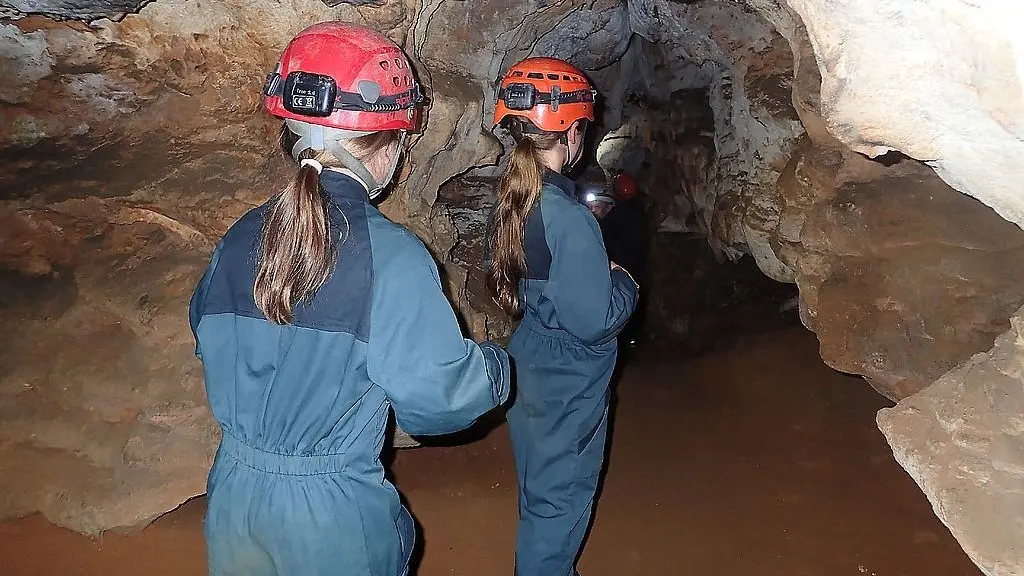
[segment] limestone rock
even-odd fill
[[[1024,391],[1024,308],[1013,315],[1010,330],[999,336],[991,350],[976,355],[959,367],[949,372],[928,388],[879,413],[877,420],[898,461],[924,490],[938,516],[950,529],[966,552],[987,576],[1019,576],[1024,573],[1024,526],[1021,522],[1024,510]]]
[[[486,237],[486,220],[495,199],[498,184],[496,179],[467,175],[448,182],[440,191],[442,200],[457,230],[458,243],[452,248],[448,271],[453,283],[457,304],[456,308],[468,332],[476,339],[493,338],[500,339],[509,335],[512,329],[511,319],[493,302],[486,289],[483,265]]]
[[[872,157],[894,149],[927,163],[951,186],[982,201],[1008,220],[1024,227],[1024,197],[1020,193],[1019,176],[1024,170],[1024,36],[1019,32],[1024,18],[1024,4],[1010,0],[971,2],[964,0],[932,0],[925,2],[906,2],[899,0],[786,0],[804,21],[822,74],[821,93],[822,108],[829,130],[845,144]]]
[[[150,0],[4,0],[5,7],[12,11],[11,17],[25,15],[42,14],[60,20],[66,19],[87,21],[102,18],[119,19],[130,13],[134,12]]]
[[[646,59],[636,80],[651,106],[649,123],[657,127],[659,142],[672,142],[674,146],[693,135],[693,124],[680,117],[676,100],[678,91],[707,89],[713,122],[706,132],[714,137],[713,173],[704,186],[686,186],[687,207],[695,213],[695,225],[713,237],[709,239],[719,252],[731,258],[753,253],[767,275],[782,281],[793,281],[793,272],[777,258],[769,244],[770,230],[778,216],[773,213],[774,203],[761,200],[763,196],[772,196],[778,177],[804,131],[792,100],[794,62],[793,44],[777,32],[769,20],[740,2],[683,4],[657,0],[630,3],[634,32],[653,44],[646,50]],[[783,13],[789,18],[790,34],[797,42],[801,30],[790,14],[773,2],[761,2],[759,8],[781,20]],[[678,187],[683,180],[654,173],[644,184],[651,189]],[[651,147],[656,158],[660,167],[674,166],[663,157],[673,154]]]
[[[0,518],[40,511],[53,522],[89,533],[144,524],[188,498],[205,492],[205,478],[219,434],[206,406],[200,366],[194,361],[194,342],[183,310],[207,261],[186,227],[175,227],[171,218],[115,202],[88,199],[63,201],[43,209],[4,210],[0,291],[0,327],[11,336],[0,352],[0,398]]]
[[[1024,232],[979,202],[953,190],[926,167],[908,160],[860,180],[841,174],[841,168],[828,153],[814,152],[794,158],[794,167],[782,181],[782,218],[773,232],[773,243],[794,269],[804,305],[805,324],[819,335],[822,358],[835,369],[864,376],[881,392],[896,401],[918,391],[973,354],[989,348],[995,337],[1007,328],[1006,318],[1024,302],[1024,270],[1005,264],[1024,257]]]

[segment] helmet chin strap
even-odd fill
[[[352,172],[366,186],[369,197],[376,200],[391,181],[397,168],[407,133],[402,131],[397,149],[392,157],[389,168],[382,182],[378,182],[363,163],[353,156],[341,143],[345,140],[361,137],[374,133],[369,132],[345,130],[320,126],[286,118],[287,128],[300,137],[291,150],[292,157],[299,163],[302,152],[308,149],[325,150],[340,161],[344,167]]]
[[[571,159],[567,159],[567,161],[563,166],[561,172],[565,173],[571,170],[581,158],[583,154],[583,147],[582,136],[581,138],[581,142],[576,152]],[[568,157],[570,150],[568,138],[568,132],[564,132],[561,138],[562,144],[566,146],[566,152]]]
[[[402,157],[407,136],[406,131],[402,130],[399,135],[399,140],[393,154],[387,171],[383,180],[383,184],[376,188],[368,191],[369,197],[375,200],[393,180],[399,163]]]
[[[571,171],[576,164],[582,156],[583,148],[581,144],[576,153],[573,157],[567,164],[563,166],[563,172]]]

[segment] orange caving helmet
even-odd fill
[[[591,84],[579,69],[563,60],[547,57],[537,57],[526,59],[512,66],[500,81],[496,96],[497,101],[493,123],[499,126],[508,116],[528,119],[537,129],[547,132],[564,132],[577,120],[594,120],[594,108],[596,93]]]

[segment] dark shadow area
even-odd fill
[[[48,320],[59,317],[72,307],[79,295],[72,268],[64,270],[53,270],[44,275],[32,276],[8,270],[0,270],[0,308],[15,318],[27,320]]]
[[[649,299],[640,348],[669,351],[680,357],[694,357],[742,342],[745,338],[768,331],[797,325],[799,321],[796,311],[797,286],[781,283],[764,276],[750,255],[733,262],[719,263],[704,237],[684,234],[658,234],[652,241]]]
[[[869,159],[886,167],[890,167],[898,164],[905,160],[911,159],[909,157],[897,150],[890,150],[890,151],[882,155]]]

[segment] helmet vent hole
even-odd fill
[[[401,85],[401,79],[397,76],[393,76],[392,79],[395,86],[398,87]]]
[[[406,77],[404,77],[402,81],[404,86],[409,87],[411,84],[410,79],[407,75]]]
[[[517,77],[521,77],[523,76],[523,72],[521,71],[515,71],[513,74],[513,76]]]
[[[394,58],[394,62],[397,68],[402,69],[405,67],[401,59],[396,58],[395,60]]]
[[[540,73],[534,72],[527,74],[527,78],[534,79],[544,79],[544,75]]]
[[[379,62],[380,67],[385,71],[389,70],[390,66],[390,65],[389,61],[385,60],[383,60]]]
[[[548,79],[553,80],[559,80],[559,75],[557,74],[548,74],[547,77]]]
[[[563,81],[572,81],[572,79],[571,77],[567,75],[563,75],[562,78]]]

